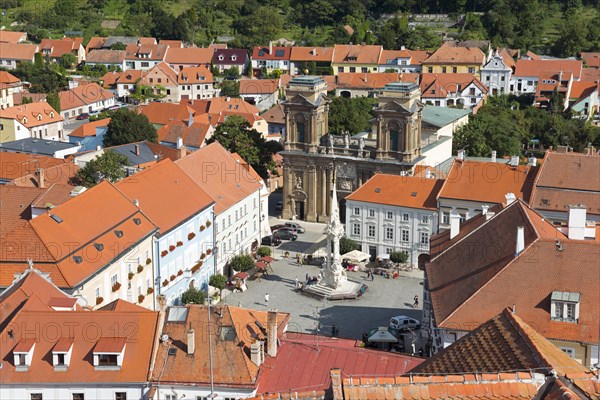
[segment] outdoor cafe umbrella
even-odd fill
[[[260,260],[266,263],[270,263],[274,261],[274,260],[275,259],[270,256],[262,256]]]
[[[245,272],[238,272],[232,277],[234,278],[243,279],[241,280],[248,278],[249,276],[249,274]]]
[[[368,336],[368,341],[374,343],[397,343],[398,339],[394,335],[388,331],[388,328],[384,327],[380,327],[373,333]]]
[[[341,256],[342,259],[350,261],[350,262],[359,263],[366,261],[370,258],[370,255],[366,253],[362,252],[358,250],[353,250]]]

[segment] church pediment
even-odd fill
[[[286,103],[295,105],[314,106],[318,105],[318,103],[314,103],[301,94],[297,94],[297,95],[287,101]]]
[[[411,110],[407,108],[402,104],[398,102],[394,101],[393,101],[375,109],[378,111],[389,112],[393,112],[397,113],[410,115],[410,114],[414,113],[415,110]]]

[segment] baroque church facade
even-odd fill
[[[378,103],[374,110],[375,117],[371,122],[370,130],[351,137],[348,132],[336,135],[328,133],[328,117],[330,100],[327,96],[327,84],[318,76],[295,76],[286,87],[286,100],[283,104],[285,114],[286,136],[283,152],[283,203],[282,218],[306,220],[312,222],[327,222],[331,208],[331,192],[335,181],[337,197],[342,199],[355,190],[376,173],[396,174],[411,174],[416,164],[423,161],[421,154],[421,121],[423,105],[420,101],[420,92],[418,84],[399,82],[386,85],[378,94]]]

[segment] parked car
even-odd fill
[[[100,114],[101,111],[99,110],[94,110],[96,111],[91,111],[89,112],[89,116],[92,116]]]
[[[393,317],[390,320],[389,327],[393,329],[397,329],[401,331],[412,330],[420,329],[421,323],[417,320],[404,315]]]
[[[297,234],[289,230],[281,229],[283,230],[278,230],[273,233],[273,237],[284,240],[290,240],[294,241],[297,240]]]
[[[281,239],[272,235],[270,235],[262,238],[261,243],[262,245],[273,246],[277,246],[281,244],[282,243]]]
[[[275,210],[282,210],[283,206],[283,202],[282,201],[278,201],[275,205]]]
[[[87,113],[83,113],[79,115],[76,118],[76,120],[83,120],[88,119],[90,115]]]
[[[285,226],[284,226],[277,229],[278,232],[284,231],[288,231],[296,235],[300,233],[297,229],[291,227]]]
[[[297,230],[298,233],[305,233],[305,228],[304,228],[297,223],[293,222],[285,222],[285,226]]]
[[[271,231],[274,232],[281,228],[285,227],[286,226],[282,224],[278,224],[276,225],[270,226]]]
[[[120,107],[118,105],[115,105],[111,106],[107,109],[110,111],[115,111],[119,109]]]

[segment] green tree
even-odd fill
[[[46,98],[47,103],[56,111],[60,113],[61,112],[60,99],[60,98],[57,92],[53,91],[48,94]]]
[[[582,49],[587,48],[587,40],[586,36],[588,31],[586,22],[581,18],[577,17],[573,17],[561,24],[559,37],[554,44],[553,49],[552,47],[553,54],[559,57],[571,57],[576,56],[581,53]]]
[[[271,248],[267,246],[262,246],[258,248],[257,252],[258,256],[263,257],[267,256],[271,256]]]
[[[102,155],[90,161],[82,168],[77,172],[74,178],[74,184],[87,187],[92,187],[104,180],[114,183],[124,178],[125,174],[124,166],[129,164],[127,157],[112,151],[105,151]]]
[[[151,124],[146,116],[123,108],[121,108],[112,114],[111,119],[108,125],[108,129],[104,137],[104,146],[107,147],[147,140],[151,142],[157,142],[157,136],[156,128]]]
[[[404,252],[398,251],[393,251],[390,255],[390,261],[397,264],[400,263],[406,263],[408,259],[408,254]]]
[[[206,296],[204,292],[198,289],[194,288],[190,288],[182,294],[181,297],[181,301],[184,305],[189,304],[204,304]]]
[[[302,8],[302,24],[305,26],[314,27],[331,24],[333,22],[336,11],[335,7],[331,3],[331,1],[323,0],[312,0],[304,5]]]
[[[283,149],[278,142],[272,141],[267,141],[263,138],[261,133],[252,128],[245,118],[237,115],[229,115],[226,120],[217,127],[211,138],[207,140],[207,144],[217,141],[230,152],[239,154],[242,158],[252,166],[261,177],[267,178],[270,173],[277,174],[277,169],[276,164],[273,159],[274,154]]]
[[[329,132],[335,134],[340,134],[345,131],[349,131],[352,135],[368,129],[370,125],[370,121],[374,116],[372,113],[372,108],[377,103],[375,99],[364,97],[350,98],[336,97],[330,102],[329,123]]]
[[[215,274],[210,277],[209,281],[209,285],[218,289],[219,289],[219,297],[221,297],[222,291],[226,286],[227,284],[227,278],[221,274]]]
[[[60,64],[63,68],[67,69],[71,69],[77,62],[77,57],[72,53],[66,53],[61,56],[60,60]]]
[[[239,97],[239,82],[237,81],[231,81],[225,80],[220,83],[220,95],[223,97]]]
[[[254,268],[255,264],[254,261],[250,255],[244,255],[237,255],[231,258],[230,263],[232,269],[238,272],[244,272]]]
[[[358,243],[352,239],[345,236],[340,239],[339,243],[340,249],[340,254],[345,254],[351,251],[359,249],[358,248]]]

